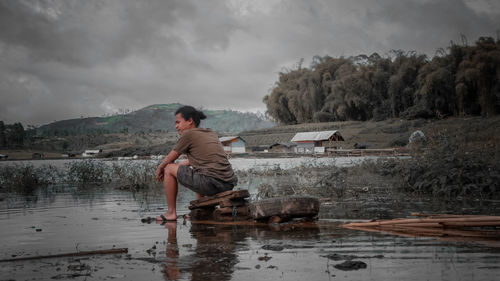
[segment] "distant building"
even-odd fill
[[[100,153],[102,153],[102,149],[97,149],[99,150],[86,150],[84,151],[86,152],[82,153],[82,157],[94,157]]]
[[[296,144],[294,143],[276,143],[269,146],[268,151],[274,153],[286,153],[293,152],[293,150],[296,146]]]
[[[325,153],[327,148],[339,149],[338,141],[344,141],[344,140],[340,133],[336,129],[331,131],[304,132],[299,132],[292,138],[291,142],[295,142],[297,145],[294,149],[296,153]]]
[[[283,133],[275,133],[267,132],[260,134],[247,134],[241,137],[245,140],[246,146],[246,150],[259,153],[272,152],[279,152],[281,149],[283,152],[293,152],[293,147],[296,143],[290,143],[291,138],[296,134],[287,132]],[[289,146],[287,151],[286,150],[281,144],[285,146]]]
[[[222,144],[225,152],[228,153],[245,153],[246,151],[246,142],[241,137],[237,136],[227,136],[225,137],[220,137],[219,140]]]
[[[32,155],[32,159],[43,159],[45,157],[43,153],[33,153]]]

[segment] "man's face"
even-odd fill
[[[185,120],[181,113],[175,115],[175,127],[179,134],[179,135],[182,134],[183,131],[188,129],[195,128],[194,122],[193,121],[191,117],[189,120]]]

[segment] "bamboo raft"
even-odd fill
[[[348,223],[343,226],[346,228],[374,232],[382,232],[407,237],[437,237],[444,241],[471,242],[476,242],[490,246],[496,247],[500,247],[500,216],[464,215],[436,214],[427,214],[413,213],[414,218],[409,218],[386,220],[378,220],[366,222],[358,222]]]

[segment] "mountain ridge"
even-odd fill
[[[126,133],[149,132],[159,131],[168,132],[175,130],[175,111],[183,104],[177,103],[171,103],[167,104],[154,104],[126,114],[121,114],[104,117],[91,117],[62,120],[43,125],[36,129],[36,136],[61,136],[89,134]],[[250,112],[244,112],[229,110],[220,110],[202,109],[208,119],[201,121],[200,127],[209,128],[220,133],[235,133],[248,130],[252,130],[272,127],[274,124],[263,116]]]

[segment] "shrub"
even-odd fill
[[[37,168],[30,164],[21,165],[15,164],[11,165],[2,166],[0,170],[0,187],[7,191],[13,191],[20,192],[23,194],[33,194],[37,188],[45,188],[51,184],[59,183],[61,176],[56,167],[47,164]]]
[[[72,162],[68,164],[67,180],[70,182],[83,183],[102,183],[111,181],[111,168],[102,161],[96,160],[85,160],[83,161],[78,161]]]
[[[113,181],[118,182],[122,188],[125,187],[137,189],[144,188],[156,183],[155,173],[159,163],[158,161],[124,161],[122,162],[113,162],[112,167]]]
[[[500,197],[500,162],[498,158],[498,154],[488,149],[473,149],[467,146],[467,142],[462,139],[449,137],[443,131],[430,137],[431,143],[427,148],[415,150],[411,159],[388,161],[379,166],[379,173],[384,175],[401,177],[401,186],[405,191],[444,197],[462,196],[473,197]]]

